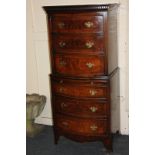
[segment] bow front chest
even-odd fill
[[[49,43],[51,67],[52,74],[50,75],[51,83],[52,105],[55,139],[55,143],[57,143],[58,139],[61,135],[76,141],[82,142],[99,140],[103,142],[106,148],[110,150],[112,149],[111,131],[110,118],[111,120],[110,103],[110,83],[108,73],[108,13],[109,5],[95,5],[90,6],[52,6],[54,7],[47,6],[43,7],[47,14]]]

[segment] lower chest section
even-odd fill
[[[52,77],[51,79],[52,97],[52,104],[54,112],[54,120],[56,128],[65,132],[82,135],[101,135],[109,133],[110,106],[109,93],[110,89],[109,88],[109,84],[108,80],[103,80],[85,79],[69,79],[57,77]]]

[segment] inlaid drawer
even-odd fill
[[[53,78],[52,83],[53,92],[57,94],[59,94],[65,96],[77,97],[96,98],[100,98],[107,99],[109,94],[109,86],[107,81],[106,80],[100,81],[95,80],[90,83],[88,81],[84,80],[72,80],[60,79],[62,78],[57,79]]]
[[[74,34],[70,35],[69,34],[65,35],[58,35],[56,34],[52,36],[53,38],[53,51],[56,52],[63,52],[67,53],[74,52],[80,52],[81,54],[85,52],[100,52],[105,53],[104,40],[104,39],[103,35],[95,35],[91,34],[77,35]]]
[[[103,100],[99,100],[95,99],[95,100],[90,99],[84,100],[72,99],[67,97],[63,97],[59,95],[57,95],[52,98],[54,98],[54,102],[56,109],[56,111],[60,113],[69,115],[73,116],[82,117],[86,117],[103,118],[107,118],[108,109],[108,102]]]
[[[75,133],[81,135],[81,134],[84,135],[82,134],[89,135],[97,135],[106,134],[107,132],[108,124],[106,119],[81,119],[73,117],[69,117],[62,115],[57,115],[56,118],[55,124],[60,130],[72,133]]]
[[[104,55],[87,55],[69,54],[63,55],[65,54],[55,54],[54,57],[54,72],[58,74],[60,74],[66,76],[83,77],[92,77],[96,76],[107,75],[107,71],[106,58]]]
[[[52,30],[53,32],[64,33],[83,33],[83,32],[88,33],[88,32],[95,33],[93,32],[99,33],[103,32],[104,22],[103,24],[104,19],[103,14],[97,15],[88,13],[78,14],[71,14],[67,13],[69,14],[61,14],[53,15],[52,20]]]

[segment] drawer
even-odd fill
[[[85,52],[100,52],[105,53],[105,49],[104,44],[105,46],[104,39],[103,35],[95,35],[91,34],[79,35],[71,34],[73,35],[62,35],[54,34],[53,36],[52,34],[53,42],[53,51],[56,52],[63,52],[67,53],[74,52],[82,53],[81,54]]]
[[[106,57],[103,55],[90,55],[70,54],[65,54],[67,55],[61,54],[55,54],[54,57],[54,72],[57,74],[65,76],[83,77],[92,77],[96,76],[107,75],[108,74],[106,61]]]
[[[52,18],[52,30],[53,32],[66,33],[90,33],[88,32],[95,33],[101,33],[103,32],[104,22],[103,24],[104,19],[103,14],[97,15],[93,15],[89,13],[84,13],[82,14],[64,14],[54,15]]]
[[[109,95],[109,86],[107,81],[105,80],[99,82],[96,80],[92,81],[91,83],[87,83],[89,82],[85,80],[72,80],[60,79],[62,78],[57,79],[53,78],[52,85],[52,89],[55,94],[59,94],[65,96],[75,97],[92,98],[100,98],[107,99]]]
[[[85,134],[86,135],[98,135],[105,134],[107,133],[108,125],[107,120],[101,119],[81,119],[73,117],[68,117],[64,115],[57,115],[56,117],[55,124],[60,130],[72,133],[75,133],[81,135]]]
[[[88,117],[103,118],[107,118],[108,110],[108,105],[107,107],[108,102],[103,100],[99,100],[95,99],[95,100],[90,99],[84,100],[73,99],[65,97],[59,96],[61,95],[57,95],[52,98],[54,98],[54,102],[56,109],[56,111],[60,113],[69,115],[73,116],[82,117]]]

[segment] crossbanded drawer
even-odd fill
[[[107,118],[108,110],[108,102],[103,100],[95,99],[94,100],[92,99],[82,100],[69,98],[67,97],[63,97],[59,95],[55,95],[54,97],[53,95],[53,103],[56,108],[56,112],[60,112],[59,113],[68,115],[73,116],[79,117],[100,118]]]
[[[78,54],[56,54],[53,56],[54,60],[54,70],[53,72],[60,75],[65,76],[83,77],[88,77],[103,76],[108,74],[106,61],[106,57],[104,55],[100,54],[93,55],[85,54],[82,55]]]
[[[56,52],[60,52],[69,53],[74,52],[81,53],[81,54],[85,52],[101,53],[105,54],[105,45],[104,40],[105,40],[103,35],[85,34],[82,35],[78,34],[71,34],[63,35],[53,34],[52,36],[53,40],[53,44],[52,42],[53,47],[53,51]]]
[[[70,117],[63,115],[56,115],[55,124],[59,129],[60,130],[71,133],[75,133],[81,135],[93,135],[91,136],[95,135],[99,135],[106,134],[108,130],[108,123],[106,119],[82,119],[74,117]]]
[[[67,13],[69,14],[57,14],[52,16],[52,32],[63,33],[91,33],[103,33],[104,23],[104,19],[103,14],[99,14],[85,13],[79,14],[71,14]]]
[[[109,96],[109,87],[108,82],[107,80],[103,80],[97,81],[99,80],[93,80],[90,82],[86,80],[72,80],[60,78],[53,78],[51,84],[52,82],[52,87],[53,93],[58,94],[65,96],[75,97],[88,98],[100,98],[107,99]]]

